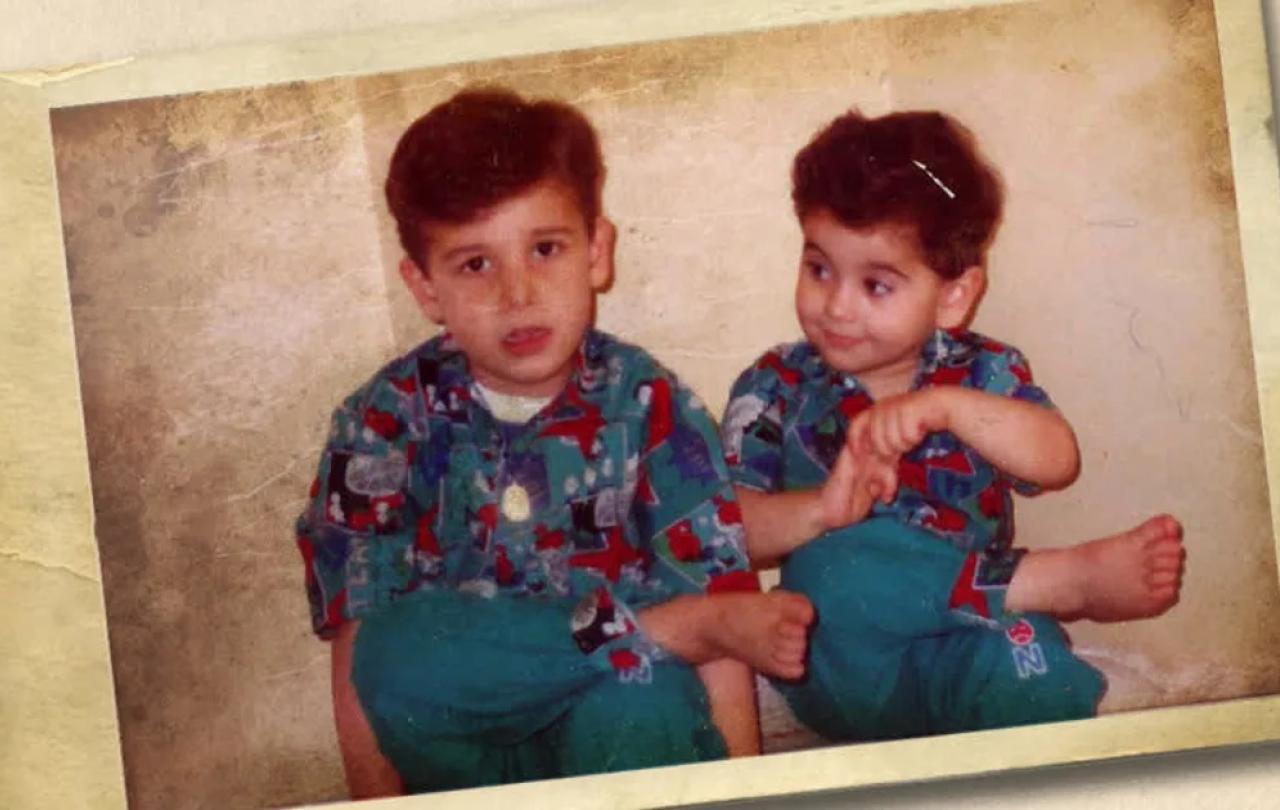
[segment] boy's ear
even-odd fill
[[[427,318],[437,324],[443,323],[442,311],[435,286],[428,273],[412,259],[405,255],[399,265],[399,270],[402,280],[413,296],[419,307]]]
[[[944,329],[951,329],[963,326],[968,322],[985,288],[986,282],[985,269],[978,264],[966,268],[959,276],[944,283],[938,302],[937,320],[938,326]]]
[[[611,285],[614,275],[614,258],[616,242],[616,228],[608,218],[599,215],[595,220],[589,246],[590,264],[589,272],[592,289],[597,292],[603,292]]]

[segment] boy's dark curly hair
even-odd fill
[[[906,224],[915,230],[924,259],[943,278],[956,278],[969,266],[985,264],[986,252],[1000,221],[1003,196],[1000,177],[981,155],[969,130],[941,112],[901,112],[870,119],[855,110],[839,117],[826,126],[796,155],[792,170],[792,198],[798,217],[823,208],[848,227],[859,228],[885,223]]]
[[[550,100],[528,102],[510,90],[499,88],[466,89],[421,116],[403,134],[392,156],[384,192],[406,254],[425,269],[425,236],[423,225],[430,222],[462,223],[540,181],[552,178],[564,182],[574,193],[590,233],[599,212],[604,169],[596,132],[582,113],[568,104]]]

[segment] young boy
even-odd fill
[[[335,718],[353,795],[414,792],[701,760],[759,750],[750,666],[785,678],[801,675],[809,605],[802,596],[760,593],[743,550],[740,516],[710,417],[691,393],[644,352],[591,328],[595,295],[611,281],[613,229],[599,209],[603,167],[594,130],[577,109],[551,101],[528,103],[506,90],[472,90],[439,105],[407,129],[392,158],[385,192],[405,251],[400,274],[426,317],[447,330],[383,368],[337,410],[307,511],[297,523],[315,631],[332,642]]]
[[[854,111],[835,120],[797,155],[793,168],[793,200],[805,239],[795,302],[805,341],[770,350],[742,374],[733,388],[722,429],[730,471],[742,504],[750,556],[759,567],[782,562],[781,587],[809,596],[817,613],[804,681],[779,685],[799,719],[833,741],[891,738],[1092,716],[1104,686],[1100,674],[1074,656],[1054,618],[1111,621],[1160,615],[1177,600],[1183,559],[1179,524],[1167,515],[1153,518],[1131,531],[1067,549],[1027,553],[1012,549],[1012,488],[1024,494],[1066,486],[1077,475],[1078,453],[1073,431],[1037,385],[1017,350],[965,329],[985,285],[985,254],[1001,215],[1000,182],[963,128],[939,113],[902,113],[869,120]]]

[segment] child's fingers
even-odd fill
[[[923,416],[914,409],[904,409],[903,417],[904,427],[904,438],[906,445],[902,448],[902,452],[906,452],[917,446],[923,439],[927,430]]]
[[[913,417],[908,407],[899,407],[896,413],[895,423],[896,432],[893,450],[897,453],[907,452],[917,443],[913,440],[913,427],[912,423]]]
[[[891,502],[895,496],[898,485],[896,463],[885,462],[881,464],[877,470],[875,479],[878,491],[877,495],[882,502],[887,504]]]
[[[856,470],[852,453],[848,446],[843,446],[840,451],[824,486],[824,495],[831,492],[838,498],[845,497],[854,484]]]
[[[884,408],[879,418],[880,428],[880,434],[882,438],[881,445],[877,447],[877,453],[882,456],[895,452],[895,447],[898,440],[897,411],[892,408]]]
[[[870,410],[864,410],[851,421],[846,431],[846,444],[855,452],[863,452],[866,441],[867,426],[870,416]]]
[[[900,448],[900,452],[907,452],[918,446],[929,432],[926,415],[918,405],[902,409],[903,439],[903,444]]]
[[[872,423],[873,433],[873,446],[876,454],[885,457],[894,454],[891,436],[891,418],[886,418],[887,414],[881,411]]]
[[[861,520],[866,517],[870,510],[875,497],[870,491],[867,484],[863,483],[852,492],[846,502],[846,512],[843,518],[843,524],[848,525]]]

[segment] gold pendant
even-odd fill
[[[531,504],[527,490],[518,484],[512,484],[505,489],[502,495],[501,502],[502,511],[506,518],[514,522],[521,522],[528,519],[531,513]]]

